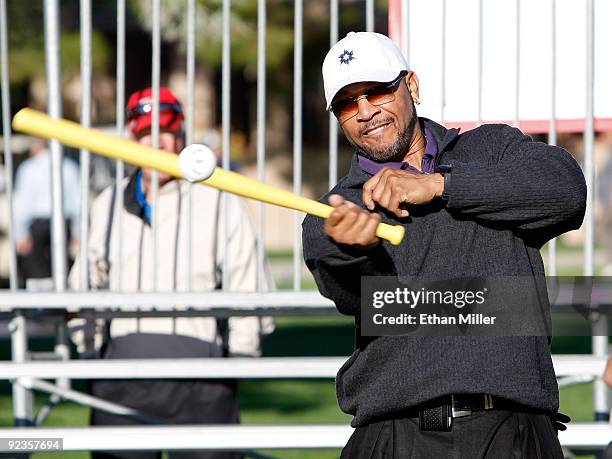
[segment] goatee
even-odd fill
[[[366,149],[357,145],[347,137],[349,141],[353,146],[358,154],[369,159],[380,163],[393,161],[400,162],[403,160],[407,152],[417,124],[417,117],[415,113],[411,118],[409,123],[404,131],[399,134],[396,140],[391,146],[384,148],[376,148]],[[381,121],[383,122],[378,121],[375,125],[380,125],[393,121],[392,119]],[[370,129],[370,126],[365,125],[362,130]]]

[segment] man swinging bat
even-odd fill
[[[558,391],[547,336],[468,337],[464,336],[365,336],[361,333],[360,288],[361,276],[426,276],[447,279],[463,276],[533,276],[537,285],[544,286],[544,269],[539,249],[546,241],[580,226],[585,212],[586,186],[580,168],[568,151],[533,141],[519,130],[505,125],[485,125],[462,134],[416,115],[420,83],[393,42],[380,33],[349,33],[329,51],[322,66],[327,108],[333,112],[355,153],[349,172],[322,200],[335,207],[327,221],[307,215],[303,224],[304,256],[322,294],[333,300],[341,313],[356,317],[356,349],[337,375],[337,394],[341,410],[354,416],[351,424],[357,428],[342,453],[343,458],[455,457],[460,458],[563,458],[557,433],[569,419],[558,412]],[[404,226],[406,235],[399,247],[380,240],[373,232],[379,221]]]

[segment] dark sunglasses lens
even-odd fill
[[[391,102],[395,99],[395,93],[399,87],[404,75],[400,75],[397,79],[389,83],[381,84],[367,91],[365,95],[369,103],[373,105],[382,105]],[[349,99],[337,102],[332,105],[332,110],[336,117],[341,121],[350,118],[358,113],[358,103],[353,99]]]
[[[337,115],[342,112],[346,104],[350,102],[349,100],[345,100],[341,101],[338,101],[333,103],[331,108],[332,108],[333,113]]]
[[[394,81],[390,83],[381,84],[374,88],[368,91],[368,98],[375,96],[394,93],[398,89],[400,81]]]
[[[368,92],[367,98],[369,103],[373,105],[380,105],[388,103],[395,99],[395,93],[399,86],[401,79],[399,79],[390,83],[380,85],[372,89]]]
[[[355,115],[358,111],[358,104],[353,100],[347,100],[341,102],[334,108],[334,112],[337,118],[341,119],[340,120],[349,118]]]
[[[370,104],[375,105],[381,105],[390,102],[394,100],[394,93],[388,90],[384,92],[377,92],[369,95],[367,99]]]

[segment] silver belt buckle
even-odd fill
[[[455,397],[453,393],[451,396],[451,403],[452,417],[455,418],[463,417],[468,416],[472,414],[472,410],[460,410],[456,408]]]
[[[461,410],[456,408],[455,397],[453,393],[451,396],[451,403],[452,417],[455,418],[467,416],[471,415],[473,411],[471,410]],[[488,394],[484,394],[485,403],[484,404],[484,409],[489,410],[493,408],[493,397]]]

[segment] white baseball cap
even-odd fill
[[[336,94],[344,87],[352,83],[368,81],[379,82],[389,82],[397,78],[400,73],[409,71],[407,62],[400,50],[393,41],[384,35],[372,32],[349,32],[346,37],[337,42],[330,50],[325,57],[322,68],[326,101],[326,109],[330,110],[332,101]]]

